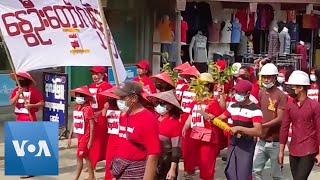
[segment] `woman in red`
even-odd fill
[[[146,60],[142,60],[137,64],[138,70],[137,68],[138,77],[133,78],[132,80],[138,82],[142,83],[144,91],[150,94],[156,93],[157,92],[156,89],[154,82],[150,79],[149,74],[150,76],[150,66],[148,61]]]
[[[105,117],[105,121],[107,122],[107,126],[108,140],[107,144],[106,159],[105,157],[106,163],[105,180],[111,180],[114,178],[113,177],[110,171],[111,166],[111,162],[114,157],[115,151],[116,151],[118,147],[119,135],[119,121],[121,114],[121,112],[117,106],[116,100],[120,98],[111,92],[117,89],[117,87],[113,87],[99,94],[107,98],[107,102],[105,104],[103,109],[102,110],[102,116]]]
[[[107,124],[104,117],[101,114],[101,110],[103,109],[104,105],[107,101],[107,99],[103,96],[102,96],[98,94],[112,87],[106,80],[105,68],[100,66],[95,66],[90,69],[91,74],[92,72],[92,77],[93,83],[89,86],[89,90],[93,96],[95,98],[94,99],[91,105],[95,113],[95,119],[96,123],[95,128],[95,134],[92,147],[92,151],[90,151],[90,157],[92,162],[92,166],[94,170],[96,167],[97,162],[105,160],[105,156],[107,140]]]
[[[35,83],[35,82],[29,73],[25,72],[18,72],[17,75],[17,79],[15,79],[14,73],[10,74],[11,79],[18,81],[21,87],[16,87],[13,91],[10,97],[10,104],[15,106],[14,112],[15,112],[17,121],[37,121],[36,113],[39,109],[40,108],[44,106],[44,103],[43,98],[40,92],[34,87]]]
[[[90,104],[94,96],[90,92],[88,86],[83,86],[70,91],[71,95],[76,98],[76,102],[77,104],[74,109],[73,114],[73,124],[70,131],[68,142],[68,146],[70,147],[72,143],[72,137],[73,133],[76,133],[78,138],[77,161],[76,180],[78,180],[81,174],[83,167],[83,159],[85,159],[88,170],[89,177],[85,179],[90,180],[94,180],[95,178],[93,169],[91,164],[91,160],[89,156],[93,142],[94,130],[94,112]]]
[[[188,119],[183,128],[182,133],[183,136],[186,136],[186,131],[191,128],[192,129],[191,138],[194,139],[192,147],[196,153],[189,155],[188,159],[192,158],[194,159],[198,159],[198,163],[200,171],[200,178],[205,180],[214,179],[214,176],[216,159],[220,152],[221,143],[220,140],[222,139],[223,133],[219,128],[213,125],[209,122],[204,120],[203,116],[198,112],[204,110],[208,113],[215,117],[216,117],[223,113],[218,101],[212,96],[211,98],[206,100],[202,102],[193,102],[192,112],[190,114]],[[207,73],[202,73],[199,77],[201,81],[206,82],[208,87],[213,83],[213,79],[211,74]],[[207,137],[201,136],[202,133],[211,134],[211,137]]]
[[[160,92],[162,92],[167,91],[175,89],[175,87],[174,83],[167,72],[162,72],[162,73],[152,76],[151,77],[151,81],[152,79],[154,83],[155,81],[156,87]]]
[[[172,180],[176,180],[178,176],[178,172],[179,168],[178,164],[181,157],[181,149],[180,145],[181,139],[181,126],[179,121],[180,119],[181,108],[179,103],[176,98],[174,93],[171,89],[171,91],[162,92],[148,96],[148,98],[155,106],[155,111],[161,116],[158,118],[159,132],[159,138],[161,143],[162,155],[159,160],[158,164],[157,175],[156,180],[165,180],[169,179]]]

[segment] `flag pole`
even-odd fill
[[[5,42],[5,40],[1,30],[0,31],[0,36],[2,40],[5,51],[9,62],[11,68],[14,75],[15,80],[18,86],[18,88],[21,88],[20,82],[18,80],[17,73],[16,75],[16,70],[13,63],[11,56],[11,55]],[[28,109],[29,113],[29,116],[32,121],[33,121],[33,118],[29,110]],[[25,99],[24,94],[23,96],[23,92],[22,95],[23,99]]]
[[[101,0],[97,1],[99,2],[100,15],[102,22],[103,27],[105,36],[106,38],[107,46],[111,62],[112,66],[112,69],[115,80],[116,86],[120,87],[119,86],[119,81],[115,65],[114,61],[114,57],[112,51],[110,43],[111,38],[110,33],[110,29],[106,20]]]

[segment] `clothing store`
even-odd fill
[[[185,10],[181,12],[181,24],[180,28],[181,42],[178,46],[175,29],[177,27],[171,25],[177,22],[177,13],[173,13],[173,17],[164,14],[158,24],[159,35],[161,44],[161,53],[168,52],[170,62],[178,63],[179,57],[174,56],[176,51],[181,47],[181,58],[182,62],[189,61],[195,65],[201,73],[206,71],[208,62],[211,60],[217,61],[222,59],[226,60],[230,63],[237,62],[252,65],[259,59],[268,58],[280,66],[289,67],[306,71],[316,63],[316,42],[319,37],[318,28],[319,17],[315,12],[320,6],[320,2],[315,1],[313,2],[303,3],[299,0],[289,0],[284,3],[276,2],[272,0],[265,0],[261,3],[253,2],[249,0],[237,1],[228,0],[223,2],[218,0],[191,1],[187,0]]]

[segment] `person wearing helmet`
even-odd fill
[[[288,103],[286,110],[287,114],[281,125],[280,138],[280,151],[278,157],[279,164],[283,165],[285,146],[287,142],[290,124],[292,128],[292,138],[289,147],[289,156],[291,172],[294,180],[307,180],[315,163],[318,167],[320,164],[320,156],[319,152],[320,146],[320,103],[307,97],[307,90],[310,85],[310,80],[308,74],[302,71],[296,70],[291,75],[287,83],[287,93],[295,100]]]
[[[189,148],[192,149],[194,154],[185,154],[184,159],[185,164],[189,165],[191,164],[194,169],[198,160],[199,167],[200,173],[200,179],[214,179],[215,166],[217,157],[219,155],[221,146],[220,143],[221,138],[223,135],[223,131],[216,126],[212,126],[210,122],[205,121],[203,117],[198,111],[203,109],[207,113],[213,116],[219,116],[223,112],[220,106],[218,101],[212,95],[209,99],[205,99],[201,102],[193,101],[191,107],[192,110],[183,128],[182,134],[185,138],[187,130],[192,129],[191,136],[190,134],[192,140]],[[212,75],[208,73],[201,73],[199,77],[200,81],[204,82],[208,88],[208,93],[212,93],[212,86],[214,82]],[[211,138],[205,139],[199,138],[201,133],[209,133],[211,134]],[[189,178],[192,173],[191,169],[186,169],[187,174],[186,179]],[[195,158],[196,154],[199,159]]]
[[[270,159],[272,170],[272,179],[277,180],[282,179],[281,166],[277,163],[277,158],[279,151],[279,134],[281,123],[283,119],[285,114],[285,110],[287,103],[287,97],[275,84],[277,80],[278,70],[276,66],[271,63],[266,63],[262,68],[259,74],[262,79],[262,84],[264,88],[259,92],[259,99],[261,110],[263,114],[263,133],[257,143],[255,151],[253,166],[253,178],[259,180],[263,179],[262,175],[266,162]]]

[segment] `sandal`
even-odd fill
[[[20,179],[26,179],[34,177],[35,176],[20,176]]]

